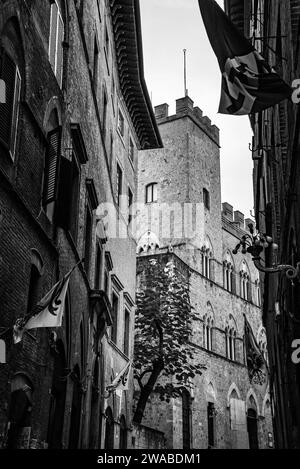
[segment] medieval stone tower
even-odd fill
[[[195,353],[195,360],[206,365],[207,370],[187,384],[186,392],[182,399],[173,399],[170,404],[161,403],[154,394],[146,409],[142,424],[165,434],[167,448],[201,449],[210,447],[223,448],[271,448],[273,444],[271,404],[266,380],[265,386],[253,387],[250,383],[245,359],[244,340],[244,314],[246,315],[264,355],[267,360],[265,332],[261,320],[259,276],[249,255],[240,254],[233,256],[232,251],[247,229],[249,220],[244,221],[244,215],[227,203],[221,203],[219,130],[187,96],[176,101],[176,115],[168,116],[168,104],[156,106],[155,113],[164,145],[163,149],[140,152],[138,175],[138,270],[141,271],[148,256],[168,256],[190,271],[190,296],[197,318],[194,322],[192,341]]]

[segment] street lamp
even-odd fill
[[[273,252],[278,250],[278,245],[274,243],[272,238],[268,236],[255,231],[254,229],[254,225],[250,223],[249,228],[250,234],[244,235],[241,239],[239,243],[236,247],[232,252],[235,256],[240,250],[244,254],[250,253],[252,255],[252,259],[257,269],[261,272],[268,274],[272,274],[281,272],[285,272],[286,277],[292,281],[297,278],[300,272],[300,261],[296,267],[289,265],[283,265],[275,264],[271,267],[263,267],[262,262],[261,254],[266,248],[272,247]]]

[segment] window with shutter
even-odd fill
[[[51,6],[50,26],[49,49],[49,60],[60,87],[62,86],[63,64],[63,51],[64,29],[64,24],[60,10],[57,2],[53,2]]]
[[[72,162],[65,157],[61,157],[60,166],[59,177],[59,181],[57,195],[57,201],[55,209],[55,224],[66,230],[66,231],[70,229],[70,209],[72,194],[73,171]]]
[[[45,206],[55,201],[57,197],[58,180],[60,160],[61,142],[61,127],[59,127],[49,132],[48,137],[48,146],[46,156],[45,172],[44,183],[44,196],[43,205]]]
[[[8,149],[13,160],[15,157],[17,132],[18,119],[19,115],[19,108],[21,88],[21,76],[17,66],[8,54],[4,53],[0,61],[0,78],[5,84],[5,92],[6,90],[5,102],[0,104],[0,142]]]

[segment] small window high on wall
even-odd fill
[[[203,201],[205,209],[210,210],[210,194],[208,190],[204,188],[203,191]]]
[[[60,8],[58,2],[54,1],[51,5],[50,26],[49,49],[49,60],[60,87],[62,87],[63,67],[63,52],[64,30],[64,24]]]
[[[12,159],[14,160],[15,156],[17,137],[17,132],[21,86],[21,77],[19,69],[9,55],[5,53],[0,54],[0,78],[5,84],[5,103],[1,103],[0,108],[1,108],[0,117],[0,141],[8,150]]]
[[[157,202],[158,198],[158,184],[156,183],[152,183],[146,186],[146,203],[152,203]]]

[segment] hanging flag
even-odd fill
[[[272,106],[291,96],[292,89],[269,65],[246,38],[242,35],[215,0],[199,0],[200,9],[209,40],[218,60],[222,75],[222,86],[219,113],[235,115],[245,115],[259,112]]]
[[[246,356],[248,371],[250,382],[264,397],[268,385],[269,379],[269,372],[267,364],[264,358],[255,338],[251,327],[245,315],[244,317],[245,321],[245,344]]]
[[[131,367],[131,362],[128,362],[121,372],[117,375],[111,384],[106,386],[106,390],[109,394],[109,395],[117,390],[128,390],[128,381],[130,373]]]
[[[64,310],[66,295],[69,283],[70,277],[76,266],[62,278],[45,296],[36,306],[31,313],[29,318],[26,316],[19,318],[16,322],[13,329],[14,342],[15,344],[19,343],[22,339],[24,331],[39,328],[50,328],[61,327]]]

